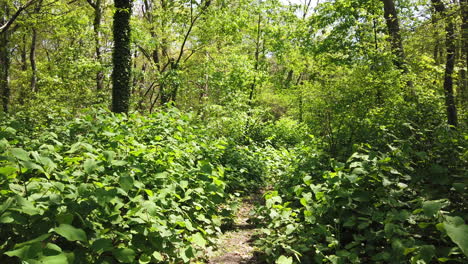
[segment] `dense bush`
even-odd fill
[[[267,260],[282,263],[300,262],[305,263],[431,263],[439,262],[465,263],[467,259],[468,209],[466,203],[467,196],[466,153],[466,138],[455,132],[450,132],[441,127],[427,132],[408,127],[409,133],[406,140],[395,139],[392,135],[386,135],[394,141],[387,146],[387,150],[378,150],[368,146],[355,153],[344,163],[333,161],[325,164],[322,153],[313,150],[307,154],[297,149],[278,162],[289,168],[290,173],[281,175],[270,174],[275,187],[265,194],[266,203],[257,213],[263,216],[264,230],[258,244],[265,253]],[[305,155],[309,161],[307,167],[303,162],[306,158],[291,158]]]
[[[15,263],[18,259],[31,263],[122,263],[187,262],[191,259],[204,257],[203,251],[219,231],[225,217],[229,217],[229,209],[218,210],[228,196],[225,192],[224,168],[219,162],[226,144],[220,139],[209,138],[203,130],[191,124],[191,116],[171,110],[166,113],[161,113],[146,117],[134,114],[128,117],[104,112],[92,112],[68,122],[55,122],[48,127],[28,128],[11,119],[4,119],[0,128],[3,138],[0,142],[0,227],[0,258],[2,263]]]

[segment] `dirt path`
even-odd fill
[[[224,233],[219,239],[219,247],[216,251],[212,253],[208,264],[253,264],[257,263],[255,256],[255,252],[252,239],[257,230],[254,225],[248,223],[249,216],[249,212],[254,208],[254,204],[257,199],[254,197],[247,197],[243,199],[236,217],[234,225],[232,229]]]

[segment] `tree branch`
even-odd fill
[[[97,7],[96,3],[95,3],[91,0],[86,0],[89,4],[89,5],[95,9],[97,9]]]
[[[5,24],[0,27],[0,34],[2,34],[6,32],[11,26],[18,17],[24,10],[38,0],[29,0],[27,3],[20,7],[18,9],[15,13]]]

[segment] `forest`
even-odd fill
[[[162,263],[259,264],[436,263],[468,263],[468,0],[0,0],[0,264]]]

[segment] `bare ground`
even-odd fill
[[[257,231],[254,225],[248,223],[249,213],[254,207],[254,203],[259,199],[256,195],[252,195],[243,199],[237,214],[232,230],[226,232],[219,238],[218,242],[219,246],[218,249],[210,254],[209,264],[259,264],[255,256],[255,249],[253,246],[253,237]]]

